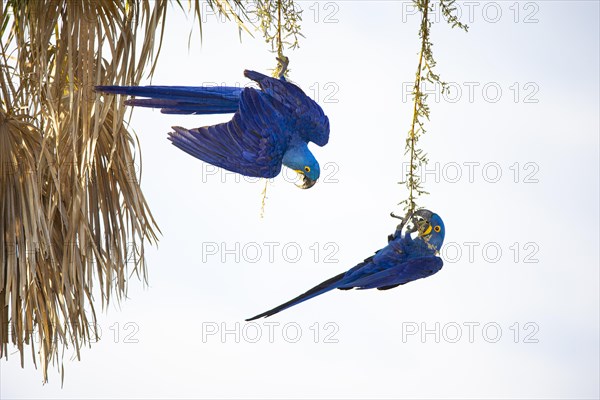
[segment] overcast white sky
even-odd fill
[[[375,398],[599,398],[599,3],[595,1],[471,2],[459,3],[469,34],[437,23],[432,32],[438,71],[454,90],[444,97],[433,91],[430,97],[432,118],[421,144],[430,156],[429,170],[423,177],[425,189],[432,193],[418,203],[440,214],[446,224],[445,267],[435,276],[388,291],[333,291],[268,319],[247,325],[242,320],[270,308],[351,267],[383,246],[396,224],[388,215],[407,194],[397,182],[403,178],[404,142],[412,113],[406,85],[414,78],[418,47],[418,20],[407,1],[304,1],[303,38],[300,49],[289,53],[292,79],[321,104],[331,121],[331,141],[325,148],[311,147],[324,170],[322,181],[305,192],[280,177],[269,187],[265,219],[259,217],[263,185],[212,168],[171,146],[165,136],[173,124],[192,128],[227,120],[227,116],[169,116],[136,108],[130,123],[139,135],[143,156],[143,189],[163,234],[158,248],[148,249],[149,289],[131,279],[128,301],[111,307],[100,316],[101,341],[82,351],[82,361],[66,360],[64,389],[54,369],[47,385],[28,357],[22,370],[16,353],[0,363],[0,398],[304,398],[308,397]],[[209,15],[204,24],[204,42],[194,39],[187,50],[189,22],[175,8],[168,23],[163,53],[152,83],[165,85],[246,84],[244,68],[268,72],[275,59],[261,39],[244,35],[241,45],[235,27]]]

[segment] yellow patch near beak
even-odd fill
[[[305,175],[304,171],[300,170],[293,170],[299,174],[304,175]]]
[[[425,231],[420,234],[420,236],[426,236],[430,234],[432,230],[432,227],[430,223],[429,225]]]

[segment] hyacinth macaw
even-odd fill
[[[312,187],[320,176],[320,167],[307,145],[309,141],[321,146],[327,145],[329,137],[329,120],[319,105],[311,99],[298,87],[282,78],[273,78],[257,72],[246,70],[243,75],[259,84],[260,88],[220,87],[152,86],[97,86],[96,90],[104,93],[128,95],[140,97],[126,101],[126,105],[159,108],[163,114],[218,114],[235,113],[229,122],[187,130],[178,126],[173,127],[174,132],[169,133],[169,140],[177,147],[194,157],[214,165],[246,176],[269,178],[277,176],[283,164],[302,175],[303,181],[298,187],[305,189]]]
[[[442,219],[436,214],[423,209],[415,212],[412,218],[415,227],[402,234],[403,222],[398,228],[394,234],[389,236],[389,241],[388,245],[351,269],[325,281],[297,297],[268,311],[264,312],[246,320],[250,321],[264,317],[268,317],[295,305],[334,289],[348,290],[354,288],[387,290],[415,280],[428,277],[438,272],[443,266],[443,260],[436,255],[442,246],[445,234],[445,229]],[[418,231],[418,236],[413,240],[410,233]]]

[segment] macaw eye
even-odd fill
[[[308,172],[312,171],[311,170],[309,166],[305,166],[304,169],[304,171],[308,173]]]
[[[434,231],[439,233],[441,231],[441,227],[439,225],[434,227]]]

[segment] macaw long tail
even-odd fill
[[[96,86],[96,90],[103,93],[127,95],[146,98],[142,99],[132,99],[125,101],[126,105],[156,108],[160,108],[162,113],[171,114],[210,114],[235,113],[238,109],[242,88],[225,86],[217,87],[195,87],[173,86]]]
[[[300,303],[329,291],[338,288],[339,283],[344,277],[346,273],[344,272],[323,282],[315,287],[291,300],[268,311],[264,312],[246,320],[247,321],[252,321],[264,317],[268,317]]]

